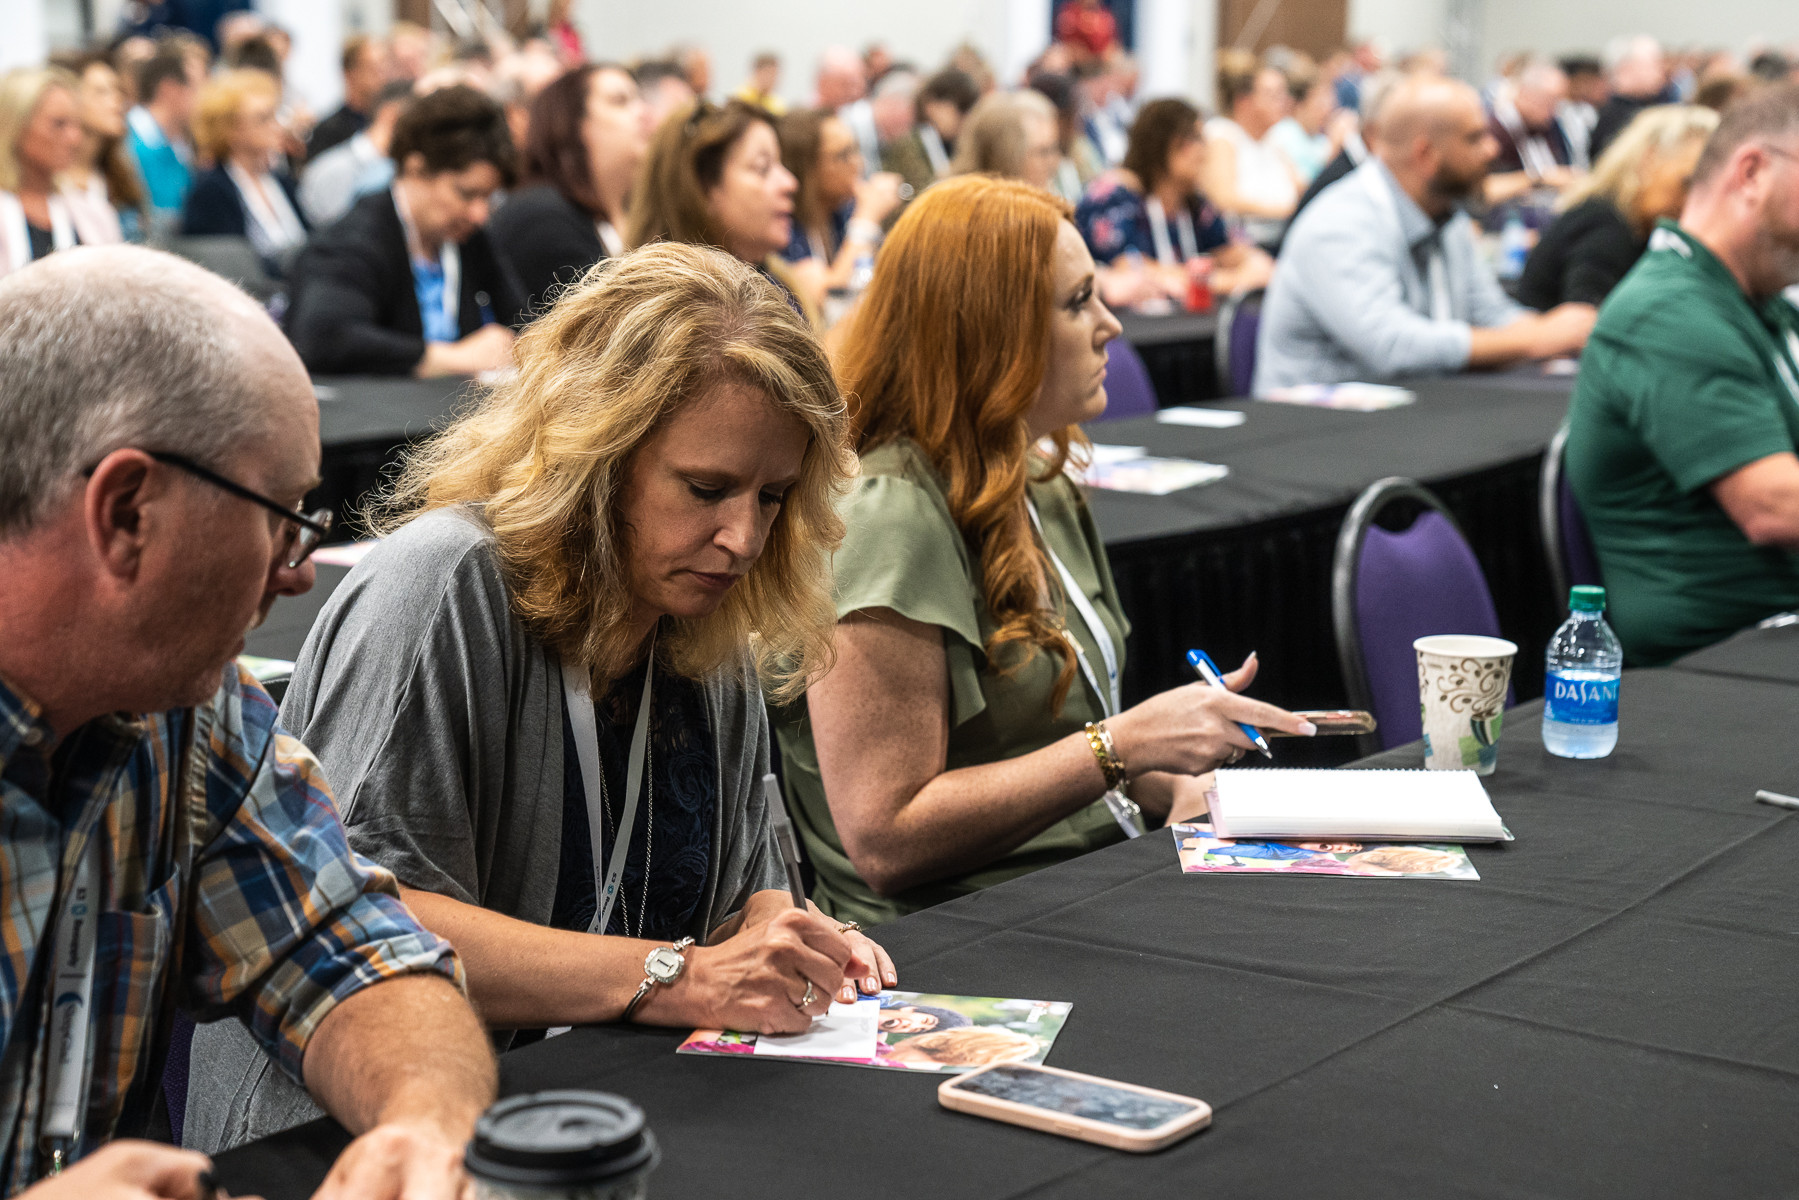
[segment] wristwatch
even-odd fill
[[[671,984],[679,978],[685,967],[684,951],[694,944],[692,936],[675,941],[672,946],[656,947],[646,956],[644,967],[646,977],[623,1012],[621,1020],[629,1021],[638,1007],[656,984]]]

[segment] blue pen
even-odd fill
[[[1188,662],[1204,682],[1215,688],[1229,690],[1224,683],[1214,663],[1203,650],[1191,649],[1187,652]],[[1265,757],[1272,759],[1271,750],[1263,735],[1254,726],[1238,721],[1238,726],[1251,740],[1259,752]]]

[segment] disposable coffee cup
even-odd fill
[[[474,1183],[477,1200],[641,1200],[648,1195],[647,1178],[659,1161],[659,1149],[640,1108],[620,1097],[606,1093],[559,1089],[512,1097],[494,1104],[480,1119],[465,1154],[465,1166]]]
[[[1433,635],[1414,640],[1418,665],[1426,768],[1436,770],[1474,770],[1482,776],[1494,771],[1511,668],[1518,647],[1506,639],[1472,635]]]

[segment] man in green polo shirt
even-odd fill
[[[1610,597],[1610,617],[1632,666],[1658,664],[1712,643],[1774,613],[1799,607],[1799,323],[1779,293],[1799,281],[1799,85],[1766,89],[1731,108],[1703,151],[1679,225],[1664,222],[1651,238],[1648,252],[1606,301],[1587,347],[1571,409],[1566,470],[1591,534]]]

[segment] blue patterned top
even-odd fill
[[[717,762],[704,694],[699,684],[659,669],[653,688],[649,755],[653,793],[640,796],[620,890],[604,933],[671,941],[683,936],[700,904],[707,876],[718,791]],[[596,910],[596,890],[586,794],[567,712],[563,714],[564,800],[560,863],[551,923],[555,928],[587,930]],[[616,823],[625,791],[625,769],[643,683],[643,666],[613,683],[595,703],[600,754],[609,812],[601,842],[609,849],[617,835]],[[645,850],[650,852],[647,915],[643,909]]]
[[[1115,171],[1107,171],[1093,180],[1075,211],[1075,224],[1096,261],[1109,264],[1123,253],[1133,250],[1152,261],[1158,257],[1145,198]],[[1229,243],[1229,235],[1221,215],[1202,194],[1194,193],[1188,202],[1199,254],[1203,255]],[[1177,258],[1182,257],[1180,241],[1171,217],[1169,237]]]

